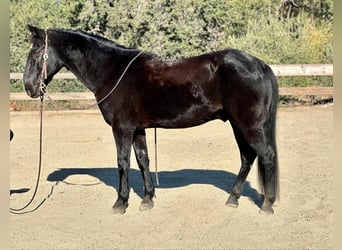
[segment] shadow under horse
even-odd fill
[[[226,171],[220,170],[183,169],[179,170],[171,171],[164,171],[158,172],[160,183],[157,188],[164,189],[168,189],[182,187],[194,184],[212,185],[228,193],[235,181],[236,175]],[[114,171],[115,169],[109,167],[107,168],[60,168],[48,175],[47,180],[53,182],[63,182],[67,184],[73,184],[66,181],[67,178],[71,176],[84,175],[88,175],[96,178],[107,185],[114,188],[118,192],[119,189],[118,182],[119,177],[117,171]],[[131,187],[136,194],[141,198],[144,198],[143,182],[141,178],[141,172],[135,169],[131,169],[129,174]],[[259,207],[261,207],[260,199],[257,190],[252,187],[248,181],[246,181],[243,190],[242,195],[247,197]],[[78,184],[86,186],[89,184],[81,184]]]

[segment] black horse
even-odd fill
[[[118,198],[113,207],[114,212],[124,213],[128,205],[129,191],[128,178],[132,143],[138,164],[144,180],[144,197],[140,206],[141,210],[152,208],[155,188],[151,177],[145,135],[145,128],[185,128],[199,125],[214,119],[229,120],[239,147],[241,156],[241,168],[226,205],[237,207],[246,178],[255,159],[258,158],[259,182],[264,199],[261,210],[267,213],[273,213],[272,205],[278,196],[278,166],[275,131],[278,91],[276,78],[270,67],[261,60],[242,51],[234,49],[224,50],[184,59],[166,60],[152,53],[124,47],[102,37],[77,30],[51,29],[46,30],[28,26],[31,33],[30,40],[32,44],[28,57],[23,78],[26,92],[30,97],[35,98],[43,95],[45,86],[62,67],[69,69],[94,93],[100,109],[105,120],[112,128],[117,150],[117,161],[120,179]]]

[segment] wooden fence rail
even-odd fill
[[[293,64],[291,65],[270,65],[276,76],[332,76],[333,74],[333,65],[331,64]]]
[[[270,65],[276,76],[332,76],[333,74],[333,65],[331,64],[285,64],[283,65]],[[57,73],[54,77],[54,79],[76,79],[76,76],[72,73]],[[13,80],[21,80],[23,77],[23,73],[10,73],[10,79]]]
[[[333,76],[333,64],[293,64],[291,65],[270,65],[276,76]],[[311,95],[333,95],[333,87],[284,87],[279,90],[281,96],[288,95],[296,96]],[[76,93],[74,92],[68,92],[66,93],[51,93],[50,95],[52,99],[57,100],[93,100],[94,98],[93,94],[89,92]],[[10,93],[10,100],[31,100],[25,93]],[[54,79],[76,79],[75,75],[71,73],[57,73],[54,77]],[[23,73],[10,73],[10,80],[21,80],[23,77]]]

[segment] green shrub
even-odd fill
[[[278,9],[280,0],[252,0],[248,1],[234,0],[185,0],[181,1],[171,0],[116,0],[111,8],[106,0],[76,1],[56,0],[53,4],[46,0],[28,0],[24,1],[10,1],[10,72],[23,72],[29,47],[26,25],[30,24],[45,28],[49,27],[72,28],[80,28],[86,31],[94,32],[113,40],[127,47],[134,47],[156,53],[167,58],[176,58],[192,56],[207,52],[229,48],[236,48],[245,50],[270,64],[314,64],[318,63],[329,64],[333,62],[332,35],[332,0],[319,0],[322,4],[319,9],[313,0],[308,1],[311,7],[307,10],[312,13],[301,13],[297,18],[286,20],[279,18]],[[280,86],[306,86],[311,85],[332,86],[332,77],[279,77]],[[85,87],[77,80],[55,80],[50,86],[50,91],[84,91]],[[12,81],[11,91],[22,91],[22,81]]]

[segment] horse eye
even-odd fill
[[[39,58],[40,54],[37,52],[36,52],[32,54],[32,58],[36,60]]]

